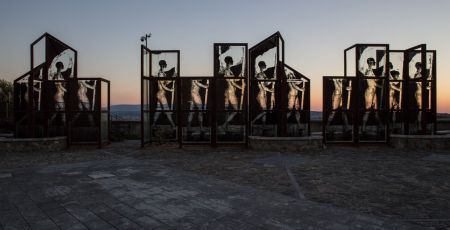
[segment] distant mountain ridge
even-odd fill
[[[141,105],[139,104],[119,104],[117,105],[111,105],[111,111],[115,112],[120,111],[140,111],[141,107]]]

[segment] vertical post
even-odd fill
[[[212,77],[210,81],[210,92],[212,92],[208,94],[208,97],[212,100],[208,100],[212,103],[208,103],[213,106],[208,107],[211,109],[206,109],[208,115],[206,116],[210,119],[208,119],[211,123],[211,132],[210,136],[211,144],[212,147],[217,147],[217,113],[216,115],[217,109],[217,99],[216,95],[217,95],[216,89],[217,81],[216,77]]]
[[[50,44],[49,36],[47,33],[44,38],[45,38],[45,63],[43,67],[43,80],[44,82],[43,95],[45,98],[49,98],[48,96],[49,92],[47,92],[47,89],[50,88],[49,85],[49,62],[51,65],[51,60],[49,60],[49,56],[48,51]],[[44,136],[48,136],[49,119],[51,115],[50,116],[49,111],[54,110],[54,108],[50,109],[49,107],[49,103],[45,103],[47,104],[43,107],[43,112],[44,116],[43,117],[43,126]],[[33,128],[35,125],[35,119],[33,119]],[[33,110],[33,114],[34,116],[34,112]]]
[[[409,78],[410,80],[409,65],[409,58],[410,52],[406,50],[403,50],[403,76],[402,83],[403,84],[402,96],[403,107],[402,112],[402,116],[404,124],[404,130],[403,134],[408,136],[409,132],[409,123],[410,116],[408,116],[409,112],[409,95],[410,83]]]
[[[360,103],[359,91],[360,75],[358,72],[360,68],[359,67],[359,62],[361,54],[360,53],[361,45],[357,44],[355,47],[355,75],[354,81],[352,85],[352,92],[353,92],[350,98],[351,102],[350,106],[350,110],[352,111],[353,133],[353,142],[357,144],[359,143],[359,108],[358,110]],[[351,100],[352,97],[355,100]]]
[[[390,86],[389,82],[390,80],[389,75],[390,51],[389,53],[390,48],[389,45],[386,45],[385,56],[385,63],[384,67],[386,71],[383,72],[385,72],[385,76],[383,76],[385,80],[383,82],[384,86],[383,86],[385,90],[381,92],[383,92],[384,93],[383,98],[385,98],[385,102],[383,108],[382,108],[384,116],[383,116],[385,120],[385,143],[389,144],[390,142],[390,120],[389,99],[389,90],[390,92],[389,86]]]
[[[311,102],[310,91],[310,79],[308,79],[307,82],[306,93],[304,95],[305,98],[307,98],[308,104],[307,111],[306,111],[308,114],[307,119],[308,117],[308,136],[311,136],[311,113],[310,115],[311,109]]]
[[[326,143],[326,120],[327,114],[326,101],[326,92],[327,90],[326,85],[327,77],[323,77],[322,80],[322,144],[325,145]]]
[[[432,83],[431,87],[432,93],[431,92],[432,98],[431,113],[433,117],[432,116],[433,126],[433,135],[437,134],[437,102],[436,104],[437,96],[437,84],[436,86],[437,80],[437,71],[436,67],[437,51],[433,50],[435,51],[432,51],[433,58],[432,65],[432,71],[431,75],[433,79],[432,78]]]
[[[148,115],[149,120],[149,124],[151,121],[150,117],[151,119],[150,113],[151,115],[150,108],[151,108],[150,103],[150,94],[151,84],[154,82],[158,83],[156,82],[158,81],[151,77],[153,67],[152,64],[152,51],[147,49],[146,50],[143,54],[148,53],[148,63],[145,64],[148,66],[148,87],[148,91],[146,95],[143,96],[147,98],[143,99],[148,101],[148,107],[146,110],[148,111],[149,117]],[[148,133],[149,137],[149,143],[152,143],[152,130],[151,125],[150,125]]]
[[[251,103],[251,100],[253,100],[253,86],[254,82],[253,78],[254,72],[254,64],[253,57],[249,55],[253,54],[251,53],[252,49],[251,48],[248,52],[248,70],[247,77],[248,81],[247,92],[247,106],[248,110],[247,112],[248,120],[248,124],[247,141],[248,143],[248,139],[252,134],[252,130],[253,124],[252,124],[254,109],[254,103]]]
[[[34,51],[33,46],[35,45],[30,45],[30,73],[28,81],[28,85],[27,89],[28,93],[28,97],[27,112],[29,115],[30,119],[27,123],[32,125],[28,131],[28,137],[35,137],[34,117],[33,102],[32,96],[33,94],[33,76],[34,70],[33,72],[34,60]]]
[[[219,55],[216,51],[216,49],[222,44],[213,44],[213,77],[210,81],[209,87],[210,89],[209,97],[212,97],[212,100],[208,100],[212,106],[211,110],[207,111],[209,112],[207,117],[209,117],[212,119],[208,119],[211,123],[210,141],[211,141],[210,145],[213,147],[217,147],[217,115],[216,96],[217,92],[215,91],[215,87],[217,83],[216,80],[218,74],[216,70],[217,68],[220,64],[218,60]],[[228,108],[223,108],[226,109]]]
[[[108,125],[107,123],[108,127],[107,140],[108,145],[110,142],[111,124],[110,107],[110,91],[111,93],[110,86],[110,81],[107,81],[108,99],[108,105],[107,109],[108,113],[107,111],[108,117]]]
[[[74,63],[74,78],[77,78],[78,70],[77,65],[78,67],[78,55],[76,50],[72,50],[74,51],[75,58]]]
[[[102,89],[101,85],[102,81],[100,79],[100,84],[96,84],[96,88],[97,87],[99,88],[97,89],[99,93],[98,92],[99,102],[99,110],[95,112],[97,118],[98,130],[97,140],[98,142],[98,148],[102,148],[102,127],[101,123],[102,103]],[[95,98],[94,99],[95,101]],[[95,111],[95,108],[94,109]]]
[[[280,91],[281,89],[280,84],[282,83],[280,80],[279,75],[280,77],[279,69],[280,53],[280,45],[279,47],[280,40],[279,36],[277,36],[276,41],[276,54],[277,54],[274,67],[276,75],[274,73],[274,80],[275,88],[274,86],[275,94],[274,92],[275,100],[274,106],[272,109],[271,113],[281,117],[276,117],[278,118],[277,127],[277,136],[283,136],[284,132],[283,131],[283,124],[285,124],[283,119],[284,115],[282,108],[280,111],[280,96],[282,95]],[[274,109],[275,110],[279,109],[278,113],[274,113]]]
[[[278,62],[277,69],[278,67],[277,74],[277,80],[279,80],[280,84],[280,97],[278,98],[280,102],[279,104],[281,108],[279,108],[281,113],[281,122],[282,120],[281,129],[281,136],[287,136],[287,84],[286,77],[284,69],[285,68],[284,57],[285,54],[284,49],[284,42],[281,36],[282,35],[279,35],[278,40],[279,40],[278,45],[281,45],[281,51],[282,53],[280,62]]]
[[[423,134],[427,134],[427,123],[428,113],[425,106],[428,101],[426,97],[429,94],[426,94],[427,90],[426,91],[427,86],[427,82],[426,69],[427,71],[426,64],[427,53],[426,50],[426,45],[422,43],[421,48],[421,52],[422,72],[422,80],[421,78],[422,84],[421,86],[422,90],[422,104],[421,113],[422,111],[421,127]]]
[[[66,117],[66,128],[67,145],[68,149],[70,147],[71,133],[71,125],[73,114],[74,113],[72,108],[74,108],[69,105],[65,107]],[[71,92],[77,89],[72,89],[72,88],[77,82],[78,84],[77,79],[70,79],[70,77],[67,81],[67,86],[68,92]],[[68,101],[70,102],[76,98],[74,98],[70,97],[73,96],[69,93],[68,97],[69,99]]]
[[[247,149],[248,145],[248,138],[250,134],[250,126],[249,113],[248,115],[249,109],[249,94],[250,86],[249,88],[250,83],[249,72],[249,59],[248,44],[245,44],[245,69],[241,70],[244,71],[244,80],[246,84],[245,83],[244,96],[243,94],[244,100],[244,107],[243,105],[244,110],[242,112],[244,116],[245,126],[245,134],[244,132],[245,138],[245,146]]]
[[[177,114],[177,136],[179,147],[180,148],[182,148],[182,129],[183,125],[182,108],[182,97],[181,90],[182,85],[181,84],[180,55],[180,51],[178,50],[176,51],[177,55],[177,68],[178,72],[177,76],[175,80],[176,86],[176,93],[175,93],[177,101],[176,103],[177,105],[177,110],[176,108]]]
[[[140,104],[141,112],[141,148],[143,148],[145,143],[145,139],[144,126],[145,125],[144,118],[144,73],[143,69],[144,61],[143,55],[144,57],[144,49],[141,44],[140,61],[140,71],[141,95],[141,106]]]

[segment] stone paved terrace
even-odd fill
[[[104,150],[88,149],[49,154],[43,154],[44,159],[39,159],[39,152],[30,156],[20,155],[8,155],[0,157],[0,229],[449,229],[449,184],[450,166],[446,153],[410,153],[410,155],[395,153],[390,156],[376,148],[372,151],[361,149],[332,148],[319,153],[303,154],[258,153],[239,149],[179,149],[163,146],[141,150],[133,142],[115,144]],[[384,209],[389,203],[379,194],[397,194],[393,199],[398,199],[398,193],[405,195],[405,199],[391,203],[393,211],[414,213],[415,205],[427,214],[416,220],[401,215],[395,215]],[[290,168],[291,174],[298,182],[299,188],[295,187],[286,172],[286,166]],[[395,179],[385,179],[386,168],[392,167]],[[375,194],[363,195],[366,191],[358,185],[371,184],[370,188]],[[414,174],[413,187],[404,186],[404,180],[412,180],[406,173]],[[404,160],[416,170],[408,171],[400,164]],[[391,191],[387,180],[396,183],[396,190]],[[426,169],[429,177],[416,176]],[[389,164],[367,167],[386,160]],[[6,164],[8,159],[13,159],[16,164]],[[16,167],[21,165],[21,159],[27,167]],[[303,194],[305,198],[298,198],[297,193]],[[374,176],[379,169],[382,176]],[[414,190],[413,196],[408,195],[409,190]],[[341,161],[350,161],[350,166]],[[357,164],[364,158],[364,164]],[[367,172],[358,168],[365,167]],[[429,192],[430,200],[425,196]],[[398,208],[405,205],[406,209]]]

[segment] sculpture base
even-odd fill
[[[35,153],[44,152],[51,152],[63,150],[67,148],[67,136],[62,136],[60,137],[36,138],[0,138],[0,146],[1,152],[37,152]]]
[[[390,134],[390,146],[396,148],[400,149],[423,150],[450,150],[450,134],[438,135],[406,135]]]

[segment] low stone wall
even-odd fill
[[[139,121],[112,121],[111,124],[111,130],[112,138],[127,139],[140,139],[141,133],[141,122]]]
[[[59,151],[67,148],[67,137],[63,136],[63,137],[36,138],[0,138],[0,153],[3,152],[50,152]]]
[[[444,135],[401,135],[391,134],[390,137],[390,146],[398,149],[425,150],[450,150],[450,134]]]
[[[253,136],[249,136],[248,141],[248,145],[250,149],[265,151],[295,152],[301,152],[318,150],[322,150],[323,147],[322,142],[322,136],[297,137],[267,137]]]

